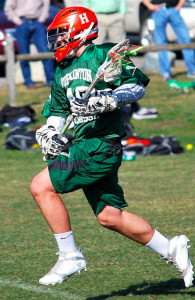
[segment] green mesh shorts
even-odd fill
[[[127,206],[124,197],[123,191],[121,187],[118,183],[118,170],[121,164],[122,156],[122,150],[120,141],[117,138],[104,140],[97,138],[93,138],[91,139],[84,139],[81,141],[74,143],[69,149],[69,155],[60,154],[57,158],[48,161],[48,165],[51,181],[56,191],[61,194],[71,192],[81,188],[84,192],[84,193],[96,216],[100,213],[104,206],[108,204],[117,208],[121,208]]]

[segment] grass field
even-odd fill
[[[83,194],[79,191],[62,196],[70,212],[74,234],[78,247],[81,247],[88,263],[88,271],[72,277],[60,285],[48,287],[38,285],[38,280],[52,267],[56,260],[57,246],[45,221],[33,200],[29,190],[29,186],[33,176],[45,167],[41,153],[6,150],[2,147],[9,129],[4,128],[0,134],[0,191],[1,209],[0,213],[1,223],[0,299],[28,299],[101,300],[108,299],[112,300],[125,299],[190,299],[195,297],[195,288],[185,289],[179,273],[172,265],[168,265],[149,249],[139,245],[99,226]],[[195,220],[195,165],[194,161],[195,149],[180,155],[138,158],[132,162],[123,162],[119,174],[119,180],[123,187],[129,206],[127,210],[138,214],[144,217],[163,234],[169,237],[178,234],[186,234],[191,240],[190,256],[195,264],[195,234],[194,230]],[[132,121],[137,135],[145,137],[162,134],[166,136],[175,135],[184,148],[188,143],[195,145],[195,92],[191,89],[188,94],[181,94],[168,88],[158,74],[151,74],[151,81],[144,99],[141,103],[142,107],[157,107],[159,114],[159,118],[152,120]],[[45,121],[41,115],[41,110],[50,90],[45,86],[29,92],[22,86],[17,86],[17,101],[18,105],[30,104],[36,111],[36,124],[29,127],[42,125]],[[7,89],[0,89],[0,109],[7,103]],[[176,79],[183,81],[187,79],[181,68]]]

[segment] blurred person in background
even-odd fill
[[[16,36],[18,44],[19,54],[26,54],[30,53],[30,48],[31,40],[33,41],[36,47],[39,52],[47,52],[49,51],[47,46],[46,31],[44,24],[49,15],[50,0],[38,0],[34,1],[28,0],[6,0],[4,10],[6,15],[9,20],[13,22],[16,26]],[[24,83],[28,89],[34,89],[35,85],[31,78],[31,73],[30,66],[28,61],[21,61],[21,67],[24,79]],[[47,85],[51,86],[54,76],[55,69],[54,66],[54,62],[50,59],[44,59],[43,62]]]
[[[97,16],[99,24],[99,35],[95,43],[98,44],[104,43],[105,41],[117,43],[122,42],[126,37],[125,23],[126,5],[126,0],[100,0],[96,1],[92,0],[83,0],[82,2],[83,6],[93,10]]]
[[[95,42],[97,44],[101,44],[105,42],[109,42],[118,43],[124,41],[126,37],[125,20],[126,9],[127,5],[126,0],[106,0],[108,1],[100,0],[64,0],[65,7],[77,5],[86,7],[93,10],[97,16],[98,19],[99,33],[98,37]]]
[[[181,6],[182,8],[186,0],[142,0],[143,4],[152,12],[152,17],[154,21],[155,25],[154,31],[155,41],[157,45],[167,45],[166,28],[167,24],[169,23],[173,29],[178,38],[178,43],[183,44],[192,43],[189,34],[188,29],[180,13]],[[159,51],[159,64],[160,72],[164,80],[166,81],[170,80],[171,76],[171,67],[167,51]],[[192,49],[183,49],[182,54],[184,59],[187,67],[187,76],[190,78],[195,78],[195,51]]]

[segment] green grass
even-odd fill
[[[29,191],[30,182],[35,175],[45,167],[41,153],[6,150],[2,147],[9,129],[4,128],[0,135],[0,193],[1,209],[0,214],[1,224],[0,299],[83,299],[87,300],[150,299],[191,299],[195,294],[194,287],[186,290],[178,272],[172,265],[168,265],[149,249],[139,245],[99,226],[83,194],[79,191],[62,196],[69,210],[77,246],[82,248],[88,264],[88,270],[80,275],[74,276],[60,285],[45,287],[39,285],[38,279],[44,275],[56,261],[57,246],[47,225],[34,201]],[[166,236],[172,236],[176,234],[186,234],[191,240],[190,254],[193,262],[195,262],[195,235],[194,231],[195,209],[194,201],[195,197],[195,165],[194,161],[195,149],[180,155],[138,158],[132,162],[123,162],[119,174],[119,180],[123,187],[129,206],[127,210],[141,215]],[[166,136],[175,135],[184,148],[188,143],[195,145],[195,92],[191,89],[188,94],[181,94],[168,88],[158,74],[152,74],[145,98],[140,102],[143,107],[157,107],[159,114],[159,118],[152,120],[132,121],[137,135],[145,137],[162,134]],[[41,116],[41,109],[50,91],[46,86],[29,92],[22,86],[17,86],[17,105],[30,104],[36,111],[37,120],[35,126],[43,124],[45,120]],[[7,89],[0,89],[1,98],[0,109],[7,103]],[[181,74],[175,79],[185,81],[186,77]]]

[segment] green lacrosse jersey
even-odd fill
[[[55,77],[53,83],[51,93],[51,100],[49,104],[50,115],[55,116],[67,117],[71,112],[70,110],[71,102],[77,94],[77,91],[81,91],[82,87],[87,88],[94,79],[98,69],[106,59],[107,53],[115,44],[109,43],[104,43],[106,44],[98,45],[90,44],[85,50],[80,57],[68,60],[64,60],[57,65]],[[94,137],[102,138],[107,137],[122,137],[126,134],[123,125],[122,111],[119,108],[111,112],[100,114],[85,116],[79,116],[74,118],[75,130],[75,140],[78,140],[85,137],[86,139]],[[117,78],[110,82],[106,82],[102,79],[99,80],[95,86],[95,90],[104,90],[108,88],[113,90],[126,83],[142,83],[146,86],[149,82],[149,78],[131,62],[123,66],[121,74]],[[124,59],[130,60],[128,56]]]

